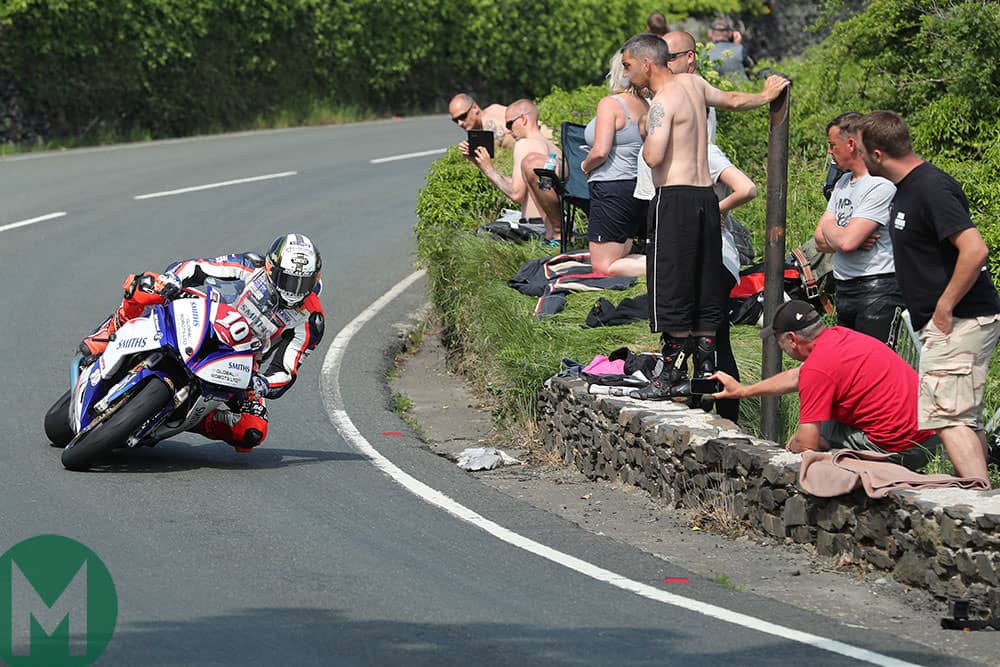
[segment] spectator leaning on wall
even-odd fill
[[[792,452],[838,448],[860,449],[893,454],[894,461],[915,470],[926,465],[929,452],[933,452],[938,442],[931,431],[917,428],[917,374],[904,360],[882,342],[844,327],[827,327],[816,310],[808,302],[793,300],[780,305],[775,313],[772,325],[760,331],[762,339],[774,335],[783,352],[803,363],[798,367],[783,372],[749,386],[744,386],[724,372],[717,372],[714,377],[723,383],[724,391],[714,395],[718,399],[798,393],[800,398],[799,427],[785,447]]]

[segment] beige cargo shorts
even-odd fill
[[[920,331],[919,338],[922,345],[919,366],[918,426],[922,429],[938,429],[950,426],[965,425],[979,431],[983,430],[982,417],[982,403],[990,358],[1000,336],[1000,314],[970,318],[954,318],[952,332],[944,335],[930,320]]]

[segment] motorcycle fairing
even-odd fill
[[[149,316],[132,319],[122,325],[115,333],[112,340],[99,360],[99,364],[102,377],[107,379],[117,372],[122,361],[125,357],[139,352],[158,349],[163,346],[163,332],[166,328],[162,326],[163,311],[162,307],[153,307]]]
[[[246,389],[250,387],[254,363],[252,354],[240,354],[217,352],[208,355],[197,363],[189,366],[192,372],[201,379],[214,384],[241,389]]]

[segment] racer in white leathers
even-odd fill
[[[264,398],[279,398],[294,384],[299,366],[321,340],[324,328],[324,316],[319,297],[322,286],[320,278],[321,260],[319,252],[307,237],[296,233],[276,238],[265,257],[252,253],[240,253],[217,257],[185,260],[169,265],[163,274],[147,273],[129,276],[124,283],[125,295],[119,310],[81,343],[81,353],[97,355],[103,353],[110,336],[126,321],[142,315],[146,307],[178,297],[184,288],[202,285],[207,277],[243,281],[244,288],[233,305],[245,318],[263,345],[256,353],[253,387],[243,400],[231,402],[207,415],[194,430],[210,438],[226,441],[240,451],[246,451],[262,442],[267,437],[267,413]]]

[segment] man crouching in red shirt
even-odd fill
[[[725,387],[714,398],[744,398],[763,395],[781,395],[798,391],[800,399],[799,427],[785,447],[792,452],[838,448],[862,449],[894,454],[894,461],[914,470],[924,467],[940,442],[932,431],[917,429],[918,376],[914,369],[885,344],[874,338],[840,326],[826,327],[816,310],[806,302],[794,300],[782,304],[775,313],[772,325],[761,330],[761,337],[775,336],[782,351],[803,364],[749,386],[744,386],[727,374],[718,371],[714,377]]]

